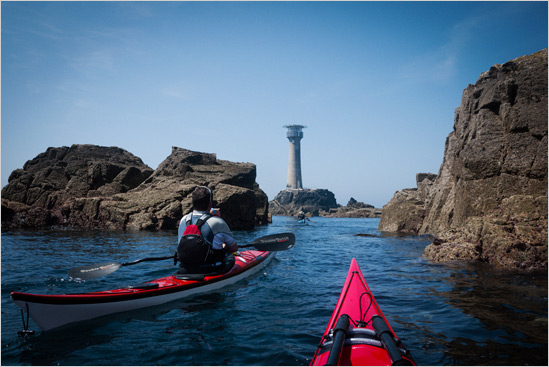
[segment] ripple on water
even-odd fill
[[[273,224],[250,231],[235,231],[239,243],[248,243],[261,236],[284,232],[295,232],[296,244],[291,250],[278,253],[276,258],[263,272],[220,292],[202,295],[151,308],[110,316],[69,327],[38,334],[31,338],[17,338],[16,331],[22,328],[19,310],[9,299],[9,293],[16,290],[43,293],[70,293],[109,289],[145,281],[171,274],[174,270],[171,261],[143,263],[122,268],[109,276],[86,282],[71,281],[65,272],[71,267],[108,261],[124,262],[151,256],[165,256],[174,252],[175,231],[139,232],[61,230],[26,230],[2,233],[2,365],[305,365],[309,363],[338,299],[352,258],[356,258],[374,295],[398,336],[411,351],[417,363],[425,365],[458,365],[499,364],[506,365],[545,364],[547,360],[547,278],[512,273],[472,264],[431,264],[420,256],[424,248],[431,240],[427,237],[389,237],[377,231],[378,219],[313,218],[309,226],[296,226],[294,218],[274,217]],[[378,236],[355,236],[360,233]]]

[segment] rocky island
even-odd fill
[[[274,215],[291,216],[296,216],[301,210],[309,217],[315,216],[330,217],[373,218],[381,217],[381,209],[378,209],[371,205],[356,201],[354,198],[351,198],[346,206],[342,206],[337,204],[335,196],[330,190],[324,189],[287,189],[278,193],[273,200],[269,202],[269,212]]]
[[[92,228],[147,230],[176,229],[179,221],[192,207],[190,195],[196,185],[206,185],[214,190],[214,206],[221,208],[221,215],[232,229],[252,229],[255,225],[266,224],[268,220],[268,198],[255,181],[256,177],[256,165],[249,163],[236,163],[217,159],[215,154],[204,153],[173,147],[170,155],[154,170],[143,163],[141,159],[118,147],[105,147],[93,145],[74,145],[70,147],[49,148],[33,159],[26,162],[23,168],[13,171],[9,178],[9,184],[2,189],[2,230],[21,227],[52,226],[56,225]]]
[[[359,202],[352,197],[351,197],[348,202],[346,206],[337,205],[339,206],[335,209],[332,209],[328,212],[322,212],[321,216],[325,217],[342,218],[380,218],[382,213],[382,209],[376,208],[372,205]]]
[[[334,195],[331,191],[324,189],[290,189],[288,188],[278,193],[275,197],[269,204],[269,212],[274,215],[293,216],[297,215],[301,210],[308,216],[319,216],[321,212],[327,212],[338,206]]]
[[[378,230],[385,231],[430,234],[437,238],[424,250],[424,256],[434,261],[464,260],[485,262],[510,269],[547,271],[548,222],[547,171],[548,88],[547,49],[534,54],[517,58],[502,65],[495,65],[481,75],[477,82],[464,90],[460,107],[455,110],[454,128],[446,140],[443,161],[438,174],[417,174],[417,188],[398,191],[383,210]]]

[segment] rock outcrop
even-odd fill
[[[94,228],[129,229],[142,230],[175,229],[181,217],[192,208],[190,194],[196,185],[206,185],[214,190],[214,204],[221,209],[221,215],[233,229],[251,229],[256,224],[265,224],[268,220],[268,198],[255,182],[256,168],[254,164],[218,160],[215,154],[200,153],[174,147],[170,156],[154,171],[131,153],[116,147],[103,147],[91,145],[74,145],[70,147],[51,148],[26,163],[23,169],[14,171],[9,179],[9,183],[2,191],[2,229],[58,225]]]
[[[349,201],[346,206],[339,206],[335,209],[332,209],[328,212],[321,212],[321,216],[325,217],[346,218],[377,218],[381,217],[382,210],[371,205],[360,202],[351,197]]]
[[[427,173],[417,173],[416,178],[417,188],[410,188],[397,191],[392,199],[383,208],[381,218],[377,229],[387,232],[397,232],[407,234],[416,234],[420,233],[423,222],[428,210],[425,204],[431,188],[438,175]]]
[[[342,206],[336,203],[335,195],[330,191],[325,189],[287,189],[278,193],[276,197],[269,203],[269,213],[274,215],[291,216],[296,216],[301,210],[308,216],[315,216],[345,218],[377,218],[381,216],[382,210],[371,205],[356,201],[354,198],[351,198],[346,206]]]
[[[318,216],[322,212],[328,212],[333,208],[337,208],[338,206],[334,195],[331,191],[324,189],[287,189],[278,193],[275,197],[269,204],[269,212],[274,215],[293,216],[297,215],[301,210],[308,216]]]
[[[152,174],[153,170],[142,162],[139,158],[124,150],[116,147],[102,147],[91,145],[73,145],[72,147],[50,148],[33,159],[26,162],[23,169],[18,169],[12,172],[9,178],[9,183],[2,191],[2,197],[14,201],[28,205],[49,208],[54,207],[72,198],[81,197],[108,196],[118,193],[124,193],[136,187]]]
[[[418,188],[399,191],[384,208],[378,229],[384,231],[401,231],[433,235],[438,238],[425,249],[424,256],[435,261],[462,260],[477,260],[508,268],[528,270],[547,270],[547,141],[548,111],[547,48],[532,55],[520,57],[501,65],[496,65],[481,75],[475,85],[470,85],[464,90],[461,105],[455,112],[454,131],[447,137],[443,161],[437,177],[418,180]]]

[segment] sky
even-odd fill
[[[171,154],[172,146],[215,154],[219,160],[255,163],[258,183],[271,200],[286,187],[289,145],[283,125],[298,124],[305,126],[301,149],[303,187],[331,190],[339,204],[346,205],[350,198],[381,208],[400,189],[415,187],[417,172],[438,173],[443,158],[445,139],[453,128],[455,110],[460,104],[463,90],[492,66],[548,47],[548,5],[547,1],[433,2],[117,2],[1,2],[1,186],[7,185],[10,173],[50,147],[91,144],[124,148],[154,169]]]

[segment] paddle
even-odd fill
[[[136,264],[141,262],[150,261],[156,261],[160,260],[173,259],[174,255],[163,257],[157,257],[145,258],[125,263],[119,263],[113,262],[103,263],[92,265],[84,266],[73,268],[68,270],[68,275],[72,278],[76,278],[84,280],[92,279],[104,276],[116,271],[123,266],[127,266]]]
[[[169,256],[145,258],[125,263],[110,262],[73,268],[68,270],[68,274],[71,278],[75,278],[83,280],[88,280],[104,276],[116,271],[117,270],[122,267],[136,264],[141,262],[173,259],[174,255]],[[250,244],[239,246],[239,248],[244,248],[253,247],[261,251],[281,251],[291,249],[295,242],[295,237],[293,233],[282,233],[280,234],[275,234],[262,237],[255,240]]]
[[[239,248],[244,248],[253,247],[261,251],[283,251],[292,248],[295,242],[295,235],[292,233],[283,233],[279,234],[275,234],[262,237],[255,240],[251,243],[246,245],[239,245]]]

